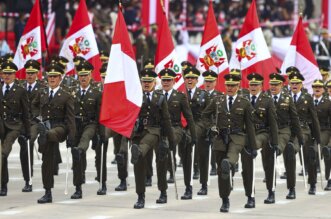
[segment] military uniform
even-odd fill
[[[39,93],[38,97],[34,99],[33,104],[37,105],[40,104],[41,115],[43,123],[39,125],[39,132],[40,134],[38,139],[39,147],[39,152],[42,153],[42,164],[41,168],[43,185],[46,191],[44,196],[38,200],[38,203],[47,203],[52,202],[51,188],[54,188],[54,168],[55,160],[54,152],[56,147],[58,147],[59,143],[64,142],[67,138],[67,147],[72,147],[74,144],[76,127],[75,126],[74,101],[71,95],[63,90],[59,87],[52,89],[48,88]],[[60,75],[64,73],[63,69],[56,64],[52,64],[47,69],[48,76],[53,75]]]
[[[134,207],[135,208],[143,208],[145,201],[145,181],[146,167],[145,158],[147,153],[154,148],[156,155],[156,159],[158,182],[158,189],[164,194],[166,194],[167,187],[166,176],[166,169],[168,148],[161,140],[161,128],[168,138],[169,142],[169,148],[174,146],[173,138],[174,140],[167,103],[163,94],[157,91],[152,91],[150,92],[146,92],[143,97],[143,102],[138,119],[138,124],[133,136],[133,144],[131,148],[132,157],[130,162],[134,164],[134,169],[136,188],[136,192],[138,195],[138,200]],[[141,81],[150,81],[153,83],[157,76],[155,72],[151,70],[146,69],[141,72]]]
[[[73,183],[76,187],[76,192],[70,198],[75,199],[82,198],[82,191],[81,186],[84,182],[86,165],[86,152],[89,146],[90,141],[95,135],[98,128],[98,116],[100,111],[101,99],[101,94],[98,90],[94,89],[90,86],[84,88],[81,86],[72,92],[74,101],[76,132],[74,145],[71,149],[73,162]],[[93,69],[89,66],[84,63],[77,66],[77,73],[79,77],[86,75],[90,75]]]
[[[19,86],[13,82],[9,84],[5,83],[0,86],[0,100],[1,98],[0,107],[0,113],[1,117],[0,124],[0,132],[2,152],[1,157],[2,164],[1,179],[1,185],[0,196],[7,196],[7,184],[9,180],[8,165],[8,157],[12,149],[13,144],[20,134],[22,130],[25,137],[29,139],[30,137],[30,128],[29,111],[29,107],[28,98],[26,90]],[[2,64],[2,70],[3,74],[15,74],[17,70],[17,66],[13,63],[9,61],[7,61]]]
[[[183,200],[192,199],[192,188],[191,183],[192,175],[192,151],[194,145],[194,150],[193,157],[197,156],[194,162],[194,171],[196,175],[198,168],[198,159],[203,156],[204,162],[204,166],[206,160],[204,156],[208,156],[208,150],[206,149],[207,145],[205,140],[208,126],[204,126],[201,118],[202,112],[206,107],[209,103],[209,99],[206,91],[200,89],[196,87],[192,89],[186,89],[189,105],[192,112],[193,118],[195,125],[196,139],[195,137],[187,127],[185,130],[186,134],[183,139],[179,145],[179,151],[181,151],[181,156],[183,165],[184,181],[186,187],[184,195],[180,198]],[[199,78],[200,72],[196,68],[192,67],[187,67],[184,71],[184,77],[187,78],[191,77],[195,78]],[[207,161],[207,167],[205,165],[203,174],[204,175],[203,182],[205,187],[208,185],[204,182],[208,176],[208,158]]]
[[[330,126],[331,118],[331,102],[329,98],[325,96],[322,96],[318,98],[315,96],[313,96],[314,104],[319,122],[320,123],[321,133],[320,132],[321,140],[320,149],[324,160],[325,172],[325,178],[328,182],[326,187],[325,188],[326,191],[330,191],[331,189],[330,168],[331,170],[331,155],[330,157],[331,151],[331,124]],[[313,89],[316,85],[322,88],[324,84],[322,80],[315,80],[313,84],[312,83]]]
[[[31,137],[29,141],[30,157],[31,172],[31,176],[33,176],[33,165],[34,143],[37,138],[38,134],[38,125],[40,121],[39,119],[40,113],[40,106],[32,104],[33,100],[38,94],[41,90],[45,88],[39,81],[35,81],[34,83],[30,84],[27,82],[23,83],[22,86],[26,91],[27,89],[27,94],[29,102],[30,118],[30,125],[31,123],[30,133]],[[21,190],[24,192],[32,192],[32,185],[29,185],[30,178],[29,177],[28,151],[27,138],[26,140],[23,134],[18,137],[18,141],[20,145],[20,158],[22,171],[25,182],[25,187]],[[32,60],[27,61],[24,67],[27,74],[37,74],[40,69],[40,65],[38,61],[30,59]]]
[[[253,175],[255,172],[253,164],[253,160],[257,154],[255,150],[261,149],[263,150],[262,155],[262,160],[266,177],[266,185],[270,196],[267,203],[274,203],[273,179],[274,161],[274,151],[278,144],[278,130],[276,112],[272,99],[266,94],[261,91],[256,95],[251,94],[245,97],[251,102],[254,109],[253,119],[256,135],[256,148],[252,148],[249,144],[245,144],[245,149],[241,151],[242,172],[243,182],[245,190],[245,194],[248,198],[247,204],[244,206],[247,208],[255,208],[255,199],[252,188],[253,179]],[[252,73],[247,76],[250,86],[258,85],[258,86],[262,84],[264,78],[260,75],[256,73]]]
[[[211,128],[211,134],[217,136],[213,143],[215,156],[218,167],[218,174],[219,194],[223,201],[221,212],[228,212],[229,208],[229,197],[231,189],[231,184],[229,176],[235,174],[231,170],[238,161],[240,152],[241,152],[245,144],[249,144],[252,148],[256,148],[255,129],[253,121],[253,113],[254,111],[249,101],[235,93],[234,96],[230,96],[226,95],[223,97],[213,99],[203,112],[202,115],[203,120],[206,126],[211,122],[211,116],[215,114],[216,121],[215,125]],[[238,76],[232,75],[225,75],[226,84],[238,86],[240,79]]]
[[[294,141],[298,151],[301,146],[303,146],[304,159],[305,165],[308,170],[308,182],[310,186],[309,194],[315,194],[316,186],[317,170],[317,166],[316,148],[312,145],[314,145],[313,138],[319,145],[321,141],[320,134],[320,127],[315,108],[314,107],[313,98],[307,93],[302,92],[296,93],[290,92],[297,110],[301,129],[303,136],[303,142]],[[291,83],[302,83],[304,80],[303,76],[299,73],[292,73],[289,77]]]

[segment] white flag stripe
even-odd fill
[[[253,65],[258,62],[271,58],[271,56],[264,38],[263,33],[261,28],[257,28],[237,40],[236,45],[234,50],[239,48],[241,47],[243,42],[249,40],[251,40],[255,47],[256,55],[255,57],[249,60],[245,59],[240,62],[236,56],[236,51],[232,51],[232,56],[230,62],[230,67],[232,68],[236,68],[245,69]]]
[[[23,35],[22,36],[20,39],[14,58],[13,62],[17,65],[18,69],[19,70],[23,68],[24,68],[25,63],[30,59],[38,60],[41,59],[41,42],[40,27],[38,26],[29,32]],[[22,53],[22,49],[21,46],[27,43],[27,39],[31,37],[33,37],[33,42],[38,44],[36,48],[37,52],[34,56],[27,55],[25,59]]]
[[[157,15],[157,1],[160,1],[158,0],[150,0],[149,3],[149,24],[152,25],[150,24],[154,24],[156,23]]]
[[[74,67],[73,59],[74,57],[72,52],[69,48],[69,46],[72,46],[75,42],[76,38],[80,37],[84,37],[84,39],[88,41],[88,48],[90,48],[90,51],[84,56],[83,57],[87,60],[99,54],[99,53],[95,37],[92,26],[93,25],[89,24],[72,35],[65,40],[62,46],[62,48],[60,52],[60,56],[62,56],[66,57],[69,61],[68,65],[67,66],[67,72],[71,71]]]
[[[141,88],[139,76],[137,68],[136,63],[133,59],[121,51],[121,44],[112,44],[108,65],[107,68],[107,72],[105,80],[105,84],[112,83],[120,82],[124,81],[125,83],[126,98],[131,102],[140,107],[141,105],[142,95],[139,94],[142,92],[137,92],[137,88]]]
[[[287,52],[282,64],[281,69],[282,74],[285,75],[286,75],[286,69],[291,66],[297,66],[295,65],[296,61],[297,56],[296,58],[297,51],[296,50],[296,46],[292,45],[290,45],[287,50]]]
[[[55,28],[55,14],[54,12],[52,13],[48,16],[48,20],[46,28],[47,41],[49,44],[54,34]]]

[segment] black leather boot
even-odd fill
[[[76,191],[75,192],[71,197],[71,199],[81,199],[82,197],[82,191],[81,186],[76,186]]]
[[[275,203],[275,192],[273,191],[269,191],[268,196],[264,201],[265,204],[271,204]]]
[[[25,184],[26,185],[22,188],[22,192],[32,192],[32,185],[29,185],[29,183],[27,180]]]
[[[143,193],[139,194],[138,195],[138,199],[136,203],[134,205],[134,209],[140,209],[144,208],[145,200],[145,194]]]
[[[226,213],[229,212],[230,202],[229,203],[229,198],[222,198],[222,205],[220,209],[220,212]]]
[[[122,179],[120,183],[115,189],[115,191],[126,191],[127,189],[127,183],[125,178],[123,181]]]
[[[106,183],[105,182],[103,183],[102,184],[101,188],[97,191],[97,195],[106,195],[107,191]]]
[[[198,192],[197,195],[207,195],[208,191],[207,185],[205,184],[203,184],[201,188]]]
[[[244,207],[247,208],[255,208],[255,198],[250,196],[249,196],[247,200],[247,202]]]
[[[36,201],[40,204],[48,203],[52,203],[52,196],[51,189],[46,189],[45,194],[44,196],[37,200],[39,201]]]
[[[287,194],[286,199],[296,199],[296,195],[295,188],[290,188],[289,191],[288,196]]]
[[[160,196],[156,201],[156,203],[160,204],[164,204],[167,203],[167,195],[166,191],[161,191]]]
[[[182,200],[187,200],[192,199],[192,186],[190,186],[186,187],[186,189],[184,195],[182,196],[181,197]]]

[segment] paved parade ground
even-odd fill
[[[331,192],[326,192],[321,189],[320,183],[317,184],[317,192],[315,196],[308,195],[304,188],[302,177],[297,176],[296,200],[286,200],[287,189],[285,180],[277,178],[276,199],[276,204],[268,205],[262,203],[267,196],[267,191],[263,182],[263,173],[260,154],[257,158],[256,191],[256,209],[244,209],[246,201],[240,173],[236,173],[234,180],[234,189],[230,197],[230,212],[226,214],[219,212],[221,201],[218,195],[217,182],[217,176],[211,177],[210,184],[208,188],[208,196],[197,196],[196,194],[200,188],[198,180],[194,180],[193,191],[193,200],[176,200],[174,185],[170,183],[168,191],[168,203],[164,205],[156,204],[155,200],[159,197],[159,191],[157,190],[155,168],[152,187],[147,187],[145,209],[137,210],[132,208],[137,199],[134,183],[133,167],[130,163],[128,183],[128,190],[124,192],[115,192],[114,189],[120,182],[117,176],[116,165],[109,163],[114,157],[112,151],[113,145],[111,140],[110,147],[108,151],[108,194],[104,196],[95,195],[99,185],[94,179],[96,175],[94,164],[94,151],[89,149],[87,155],[88,162],[86,179],[86,183],[83,187],[83,200],[71,200],[70,197],[74,190],[72,183],[72,172],[69,176],[69,194],[64,196],[65,180],[65,163],[61,163],[59,175],[55,177],[55,187],[53,191],[53,204],[37,204],[37,199],[41,197],[44,193],[41,180],[41,162],[35,155],[35,174],[33,178],[33,193],[21,193],[24,182],[22,176],[19,158],[19,146],[16,142],[9,157],[9,170],[10,178],[7,197],[0,197],[0,218],[35,218],[49,219],[54,218],[80,218],[100,219],[107,218],[141,218],[145,219],[176,218],[204,219],[219,218],[262,218],[266,219],[273,218],[331,218]],[[179,198],[184,192],[184,188],[182,168],[178,168],[177,174]],[[61,144],[62,160],[66,161],[66,150],[65,145]],[[281,158],[279,162],[283,172],[284,169]],[[302,167],[298,166],[297,171]]]

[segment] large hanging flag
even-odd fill
[[[100,116],[100,123],[116,132],[130,138],[135,123],[141,108],[143,96],[138,71],[132,46],[129,37],[125,21],[121,11],[119,10],[115,28],[108,66],[107,67],[107,73],[104,84]]]
[[[331,32],[331,0],[322,0],[322,7],[323,23],[323,27],[328,29],[330,34]]]
[[[162,19],[163,9],[160,3],[159,4],[160,0],[142,0],[142,25],[147,28],[145,29],[147,30],[146,33],[150,33],[150,26],[154,24],[160,24],[160,22]],[[168,10],[169,0],[165,0],[164,2],[165,6],[165,11],[167,12]]]
[[[230,69],[234,68],[241,69],[242,73],[242,87],[247,87],[248,85],[247,75],[253,72],[259,73],[266,79],[268,78],[269,74],[276,71],[272,58],[269,51],[261,28],[259,22],[256,9],[256,5],[255,0],[253,0],[247,13],[237,41],[235,45],[235,51],[232,52],[232,56],[230,62]],[[268,88],[269,83],[264,83],[264,89]]]
[[[42,52],[46,51],[46,44],[44,31],[44,27],[42,17],[41,9],[39,0],[36,0],[29,17],[18,45],[14,58],[13,62],[17,65],[18,69],[16,76],[19,79],[25,79],[26,75],[24,67],[25,63],[31,59],[37,60],[40,64],[42,57]],[[41,77],[41,73],[37,76]]]
[[[102,64],[99,56],[99,52],[96,41],[94,33],[88,14],[87,6],[86,5],[85,0],[81,0],[75,15],[68,33],[62,47],[60,52],[60,56],[66,57],[69,61],[66,74],[71,75],[75,74],[74,70],[74,66],[73,59],[77,56],[82,56],[91,63],[94,67],[92,74],[93,80],[100,81],[100,77],[99,70]]]
[[[216,89],[220,91],[224,91],[224,80],[223,75],[229,72],[229,66],[228,59],[226,54],[224,45],[220,34],[218,30],[218,27],[214,13],[212,0],[209,0],[209,7],[207,16],[204,28],[204,31],[200,49],[200,51],[196,66],[200,71],[201,73],[207,70],[212,70],[219,75],[217,82]],[[202,74],[200,75],[198,86],[202,84],[203,80]]]
[[[165,15],[165,13],[163,13],[161,22],[160,27],[159,26],[157,37],[158,35],[158,42],[156,50],[155,59],[155,70],[157,74],[163,69],[168,68],[174,70],[177,75],[175,81],[176,79],[176,83],[174,87],[176,89],[177,89],[184,83],[181,72],[181,66],[178,58],[177,57],[172,37],[169,27],[167,19]]]
[[[284,74],[289,66],[294,66],[298,68],[305,79],[303,83],[308,92],[312,93],[311,85],[315,79],[321,79],[322,77],[319,70],[315,57],[309,42],[306,35],[302,22],[302,17],[300,17],[296,28],[292,38],[290,46],[288,49],[282,65],[281,70]]]

